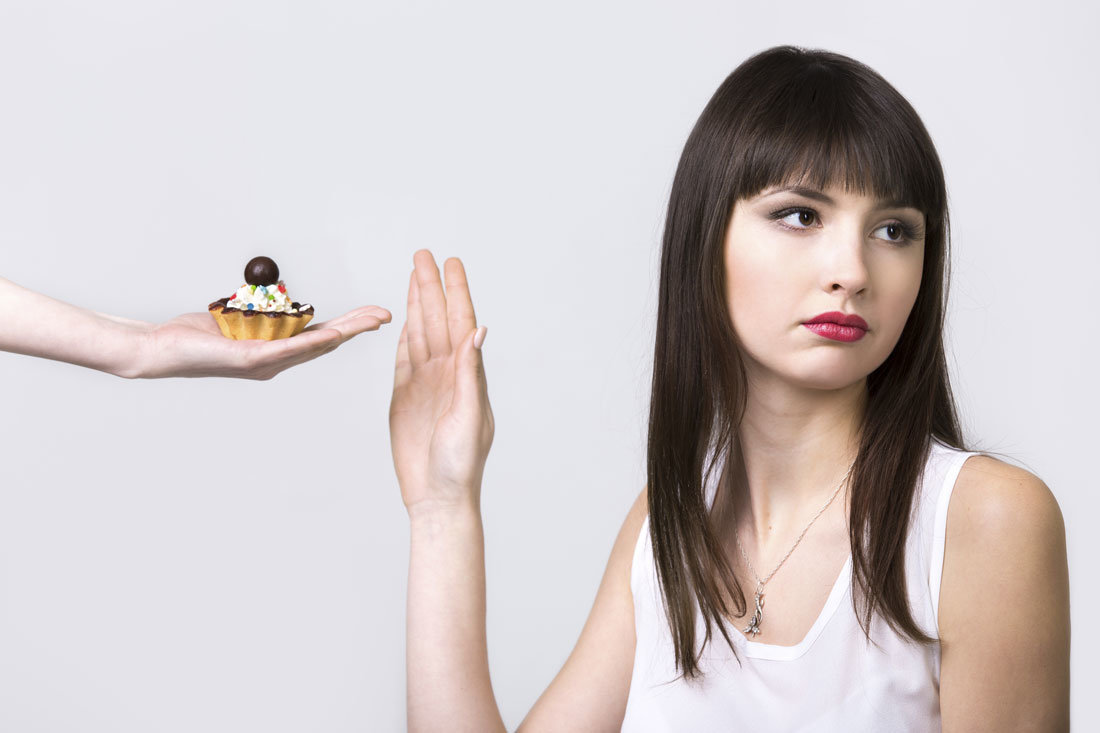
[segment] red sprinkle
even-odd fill
[[[285,295],[286,291],[285,285],[281,284],[278,285],[278,290]]]
[[[234,293],[230,298],[229,300],[232,300],[236,298],[236,293]]]

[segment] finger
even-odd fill
[[[377,318],[380,323],[389,323],[393,317],[387,309],[376,306],[362,306],[337,317],[310,325],[304,330],[319,330],[362,317],[363,316],[371,316]]]
[[[456,354],[455,403],[459,410],[467,410],[472,411],[485,410],[488,404],[487,386],[481,349],[474,347],[474,341],[479,329],[474,329],[461,343]]]
[[[395,375],[394,384],[395,390],[406,383],[412,378],[412,366],[409,358],[408,345],[408,328],[406,323],[402,329],[399,340],[397,351],[395,366]]]
[[[444,356],[451,353],[451,343],[447,323],[447,305],[438,269],[431,252],[423,248],[414,254],[415,270],[420,297],[422,319],[431,356]]]
[[[364,332],[378,330],[382,323],[380,319],[375,316],[369,315],[364,315],[357,318],[336,323],[327,327],[328,329],[338,331],[341,335],[341,343],[350,339]]]
[[[304,331],[294,337],[278,339],[259,344],[253,357],[253,364],[257,366],[269,366],[277,362],[293,359],[305,354],[312,354],[308,359],[319,355],[329,348],[335,348],[341,341],[341,333],[333,328],[308,332]]]
[[[484,342],[487,337],[488,326],[481,326],[480,329],[475,329],[474,335],[472,340],[476,340],[477,336],[477,330],[482,330],[480,342],[475,349],[477,353],[476,372],[479,381],[480,395],[488,406],[488,399],[487,380],[482,349]]]
[[[414,368],[428,361],[430,357],[430,352],[424,330],[420,304],[420,299],[415,269],[410,275],[410,282],[407,306],[408,347],[411,363]]]
[[[476,318],[468,286],[465,270],[460,259],[452,257],[446,260],[444,264],[449,331],[451,343],[458,344],[476,327]]]

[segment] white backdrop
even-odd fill
[[[271,381],[175,380],[132,382],[58,363],[0,353],[0,729],[13,732],[394,731],[404,729],[404,605],[408,528],[392,468],[386,414],[412,252],[421,247],[465,260],[480,321],[490,326],[484,351],[498,430],[484,484],[490,657],[495,689],[507,723],[513,729],[565,659],[581,629],[618,527],[644,480],[644,448],[660,230],[672,174],[686,135],[719,82],[748,55],[779,42],[826,48],[866,61],[900,89],[920,112],[943,157],[951,196],[955,247],[950,331],[954,378],[969,436],[980,448],[1009,452],[1052,486],[1066,518],[1072,570],[1074,728],[1100,726],[1086,691],[1095,686],[1100,597],[1088,564],[1098,551],[1096,483],[1090,470],[1098,399],[1093,303],[1100,260],[1096,71],[1096,4],[1044,2],[1015,17],[1004,4],[916,3],[557,2],[552,4],[221,0],[217,2],[0,0],[0,275],[49,295],[104,312],[154,321],[195,309],[234,291],[246,260],[259,252],[277,259],[293,298],[313,302],[321,319],[366,303],[389,307],[395,322]]]

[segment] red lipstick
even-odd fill
[[[865,320],[854,314],[847,314],[837,311],[833,311],[818,315],[802,324],[810,330],[819,335],[829,339],[846,342],[854,342],[863,337],[869,328]]]

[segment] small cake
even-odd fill
[[[230,297],[220,299],[209,305],[208,309],[225,337],[236,340],[253,339],[271,340],[293,336],[301,332],[312,318],[315,311],[311,305],[291,301],[287,294],[285,283],[279,279],[279,268],[271,258],[260,256],[249,261],[245,268],[245,283]]]

